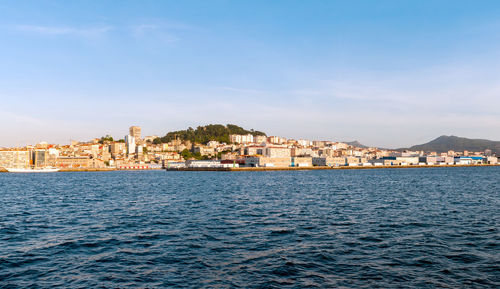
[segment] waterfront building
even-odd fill
[[[381,166],[391,166],[402,165],[402,161],[401,160],[397,160],[396,157],[384,157],[380,159],[374,159],[369,162],[376,166],[378,165]]]
[[[40,167],[44,167],[48,165],[47,163],[48,159],[48,154],[47,150],[33,150],[32,153],[31,157],[32,159],[32,163],[36,168]]]
[[[498,162],[498,158],[493,156],[488,156],[486,159],[486,163],[489,164],[497,164]]]
[[[397,160],[400,160],[403,165],[417,165],[420,161],[419,157],[417,156],[403,156],[401,157],[396,157]],[[446,162],[446,159],[445,160]]]
[[[347,162],[345,157],[332,157],[328,156],[324,157],[320,157],[313,157],[312,160],[312,164],[315,166],[326,166],[330,167],[343,166],[347,165]]]
[[[276,158],[291,157],[291,149],[286,147],[266,147],[264,153],[265,156],[269,158]]]
[[[455,158],[455,164],[462,165],[463,165],[482,164],[484,159],[483,157],[479,156],[463,156]]]
[[[245,158],[245,165],[249,167],[311,167],[313,164],[311,157],[268,157],[254,156],[250,156]]]
[[[186,167],[193,168],[216,168],[221,167],[221,162],[218,160],[189,160],[185,162],[186,166]]]
[[[93,163],[92,159],[88,156],[79,156],[75,157],[63,156],[62,157],[58,157],[56,161],[56,167],[67,168],[89,168],[93,167]]]
[[[429,165],[433,165],[446,164],[451,165],[455,163],[455,160],[453,156],[449,156],[445,155],[446,156],[427,156],[425,162]],[[422,162],[422,159],[419,159],[420,162]]]
[[[163,160],[162,163],[162,167],[166,169],[171,168],[184,168],[186,167],[186,163],[184,162],[179,162],[167,160]]]
[[[30,154],[28,150],[22,151],[17,150],[15,151],[0,151],[0,167],[7,168],[26,168],[30,166]]]
[[[359,165],[367,162],[366,158],[357,157],[353,156],[348,156],[350,157],[346,157],[346,161],[347,165]]]
[[[293,167],[309,167],[313,166],[312,161],[312,157],[292,157],[290,166]]]
[[[245,165],[251,167],[290,167],[292,162],[291,161],[292,157],[246,157],[245,160]]]
[[[225,160],[221,160],[221,164],[225,166],[223,167],[236,167],[245,166],[245,160],[243,159],[227,159]]]

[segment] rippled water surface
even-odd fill
[[[335,287],[416,287],[420,288],[449,287],[491,288],[500,286],[500,167],[478,168],[437,168],[272,172],[169,172],[161,171],[127,172],[28,174],[0,174],[0,287],[10,288],[87,287],[159,287],[278,288]]]

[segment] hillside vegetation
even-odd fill
[[[189,127],[188,129],[184,130],[169,132],[164,136],[154,140],[154,143],[166,143],[176,139],[185,141],[186,140],[196,143],[200,143],[205,144],[210,141],[213,140],[221,142],[229,143],[229,134],[251,134],[255,136],[262,135],[266,135],[265,133],[260,131],[250,130],[243,129],[243,128],[233,124],[221,125],[223,124],[211,124],[204,126],[199,126],[195,129]]]
[[[446,152],[450,150],[459,151],[484,151],[488,149],[497,154],[500,154],[500,141],[494,141],[482,139],[471,139],[454,136],[441,136],[427,143],[413,146],[408,149],[413,150],[417,150],[442,152]]]

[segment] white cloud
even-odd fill
[[[180,39],[178,35],[180,31],[191,31],[199,29],[193,26],[178,22],[154,21],[148,21],[131,27],[131,32],[134,37],[143,39],[145,38],[154,39],[161,42],[166,43],[173,43],[179,41]]]
[[[114,29],[109,25],[105,25],[99,26],[82,28],[67,26],[54,26],[32,25],[19,25],[14,28],[18,31],[29,33],[51,36],[65,36],[92,37],[96,37],[104,35]]]
[[[500,83],[500,71],[496,65],[489,67],[484,67],[484,63],[457,63],[442,67],[432,67],[420,70],[384,73],[371,73],[366,72],[353,75],[340,76],[335,78],[313,82],[310,86],[303,87],[292,90],[291,94],[297,97],[307,97],[313,100],[322,102],[326,105],[338,107],[339,104],[363,107],[375,106],[379,108],[396,109],[402,112],[408,108],[419,111],[423,117],[435,114],[452,114],[458,112],[481,115],[498,113],[496,107],[500,106]]]
[[[216,89],[226,91],[239,93],[246,94],[265,94],[269,93],[268,91],[252,89],[238,88],[234,87],[222,86],[218,86],[220,87],[215,87]]]

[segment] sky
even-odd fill
[[[131,125],[141,125],[143,135],[163,135],[167,132],[214,123],[238,125],[289,138],[342,141],[357,140],[366,145],[390,148],[404,147],[427,142],[441,135],[500,140],[500,1],[421,1],[417,0],[371,1],[255,1],[105,1],[12,1],[0,0],[0,146],[19,146],[41,142],[68,144],[70,139],[83,141],[108,134],[122,139]]]

